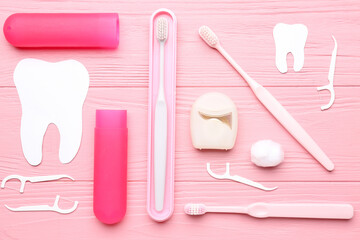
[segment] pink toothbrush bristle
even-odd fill
[[[191,215],[202,215],[206,213],[205,205],[201,204],[187,204],[186,206],[185,204],[184,210],[186,214]]]
[[[199,34],[201,37],[210,47],[215,48],[219,41],[217,37],[213,31],[208,27],[207,26],[203,26],[199,28]]]

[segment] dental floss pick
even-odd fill
[[[237,182],[242,183],[249,186],[260,189],[266,191],[271,191],[277,189],[278,187],[269,188],[264,186],[261,184],[245,178],[237,175],[230,175],[230,164],[228,163],[226,163],[226,170],[224,174],[220,175],[221,174],[216,174],[212,171],[210,167],[210,163],[207,163],[207,171],[209,175],[216,179],[224,180],[222,179],[231,180]]]
[[[27,181],[33,183],[34,183],[59,180],[59,179],[66,178],[70,179],[74,181],[74,178],[71,177],[63,174],[64,175],[56,175],[42,176],[26,177],[18,175],[10,175],[4,178],[1,183],[1,187],[2,189],[6,187],[5,186],[6,182],[10,180],[15,179],[19,180],[21,183],[20,189],[19,192],[22,193],[24,192],[25,185]]]
[[[337,53],[337,42],[334,36],[332,36],[332,37],[334,41],[334,48],[332,52],[331,60],[330,65],[328,76],[329,84],[325,85],[326,86],[318,87],[317,89],[318,91],[327,90],[330,92],[330,100],[328,104],[321,106],[321,111],[326,110],[330,108],[333,104],[335,100],[334,81],[335,66]]]
[[[57,195],[54,203],[52,206],[48,205],[44,205],[24,206],[18,207],[16,208],[10,207],[7,205],[3,205],[9,210],[15,212],[25,212],[50,211],[57,212],[63,214],[68,214],[73,212],[77,209],[79,202],[77,201],[75,201],[73,207],[72,207],[69,209],[61,209],[58,204],[61,196]]]

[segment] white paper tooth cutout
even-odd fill
[[[287,73],[287,55],[290,51],[292,54],[294,59],[294,63],[293,67],[295,72],[297,72],[301,70],[304,64],[304,48],[307,40],[308,30],[306,26],[302,24],[295,24],[291,25],[282,23],[278,23],[273,30],[273,36],[275,41],[276,51],[276,66],[281,73]]]
[[[14,80],[22,106],[21,133],[21,139],[23,151],[26,159],[31,165],[37,165],[41,163],[42,157],[42,144],[44,135],[49,124],[54,123],[57,127],[60,133],[60,139],[59,158],[62,163],[69,163],[74,158],[78,151],[81,142],[82,132],[82,108],[89,86],[89,75],[86,69],[80,62],[73,60],[69,60],[53,63],[48,62],[36,59],[24,59],[18,63],[14,72]]]

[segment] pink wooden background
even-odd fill
[[[351,240],[360,239],[360,20],[360,2],[355,0],[319,1],[287,0],[263,1],[227,1],[203,0],[148,1],[90,0],[62,1],[44,0],[0,0],[0,23],[4,22],[7,16],[16,12],[118,12],[120,17],[120,47],[116,50],[19,50],[9,45],[2,35],[0,39],[0,180],[9,174],[33,175],[68,174],[77,179],[75,183],[63,180],[51,183],[27,184],[24,195],[10,189],[0,190],[0,239],[245,239],[334,239]],[[44,139],[42,164],[37,167],[29,166],[22,153],[20,135],[21,107],[13,81],[12,74],[17,62],[26,57],[32,57],[50,61],[58,61],[71,58],[82,62],[90,72],[91,84],[83,111],[83,140],[77,157],[68,165],[61,164],[58,159],[59,134],[55,126],[50,126]],[[178,19],[177,101],[175,211],[171,220],[161,224],[151,221],[146,211],[148,45],[149,21],[151,13],[162,6],[173,10]],[[102,225],[94,216],[92,210],[93,136],[95,110],[100,108],[127,109],[129,130],[128,211],[124,221],[114,226]],[[192,148],[189,131],[189,114],[192,103],[200,95],[209,91],[220,91],[228,95],[236,102],[239,113],[239,129],[236,147],[228,152],[201,152]],[[219,36],[224,46],[248,73],[266,87],[308,131],[335,163],[335,171],[331,173],[324,170],[271,116],[257,101],[243,80],[221,56],[203,43],[197,35],[198,26],[208,24]],[[327,220],[259,219],[238,215],[207,215],[200,217],[189,217],[183,213],[183,205],[189,202],[202,202],[206,204],[237,205],[252,203],[257,201],[276,202],[312,202],[351,203],[355,209],[355,217],[349,221]],[[282,76],[275,67],[275,48],[271,30],[279,22],[307,24],[309,31],[305,54],[305,65],[301,72],[295,74],[292,69],[292,56],[288,58],[290,72]],[[264,170],[256,167],[249,160],[250,145],[259,139],[272,139],[282,144],[286,152],[286,161],[277,168]],[[68,216],[55,213],[12,213],[2,205],[51,204],[57,195],[80,202],[77,210]],[[263,183],[267,186],[280,186],[277,191],[265,192],[231,182],[213,180],[204,169],[209,160],[217,171],[223,171],[226,162],[231,162],[231,172]],[[336,102],[329,111],[321,112],[319,107],[329,101],[328,92],[317,93],[316,87],[326,84],[333,42],[330,34],[335,36],[339,44],[335,77]],[[8,187],[19,188],[19,182],[9,182]],[[60,206],[67,207],[73,203],[62,202]]]

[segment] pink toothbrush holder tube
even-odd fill
[[[5,37],[9,43],[16,47],[27,48],[117,48],[119,43],[119,16],[115,13],[17,13],[8,17],[4,24],[3,30]]]
[[[102,222],[106,224],[113,224],[122,220],[126,212],[127,200],[127,133],[127,114],[126,110],[96,110],[96,117],[95,139],[94,156],[94,195],[93,208],[95,216]]]

